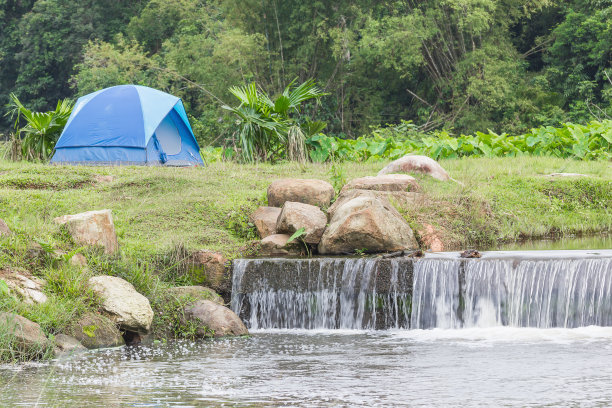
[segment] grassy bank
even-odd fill
[[[180,260],[188,250],[207,249],[223,252],[228,258],[243,256],[256,238],[247,216],[266,201],[266,187],[275,179],[287,177],[325,179],[340,188],[344,179],[376,174],[385,163],[379,162],[301,165],[293,163],[244,165],[221,162],[198,168],[100,167],[54,167],[41,164],[0,162],[0,216],[15,233],[0,239],[0,268],[23,268],[47,280],[46,292],[50,301],[42,305],[28,306],[0,294],[0,310],[14,311],[40,324],[48,335],[62,332],[77,316],[98,308],[99,301],[85,286],[86,281],[91,275],[106,274],[123,277],[149,298],[158,316],[164,316],[155,326],[166,328],[161,337],[189,337],[191,330],[177,323],[178,319],[167,317],[180,312],[180,299],[168,299],[165,290],[169,286],[193,283],[182,272]],[[459,183],[437,181],[425,176],[418,176],[422,195],[413,208],[405,211],[405,216],[417,232],[426,224],[433,225],[449,249],[471,246],[484,248],[500,241],[511,241],[527,237],[584,235],[612,232],[612,173],[609,162],[596,161],[588,162],[547,158],[446,159],[440,162]],[[112,208],[121,250],[121,256],[107,257],[99,251],[82,249],[88,260],[89,270],[83,271],[52,254],[54,250],[73,251],[78,249],[71,240],[52,220],[57,216],[104,208]],[[574,178],[552,178],[545,175],[555,172],[585,173],[590,177]]]

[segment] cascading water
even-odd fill
[[[410,282],[411,266],[408,262],[396,260],[385,262],[375,259],[356,258],[338,259],[302,259],[236,260],[233,267],[232,309],[242,317],[250,329],[271,328],[334,329],[334,328],[351,329],[400,328],[408,326],[411,288]]]
[[[547,260],[524,260],[517,262],[510,260],[475,260],[462,262],[454,261],[425,260],[416,264],[414,270],[414,298],[411,328],[435,328],[488,327],[501,325],[544,328],[558,327],[571,328],[593,325],[612,326],[612,259],[601,259]],[[448,270],[456,267],[455,273]]]
[[[410,328],[415,329],[507,326],[548,328],[553,327],[612,326],[612,252],[600,257],[587,254],[567,259],[507,255],[465,260],[447,256],[432,256],[421,259],[342,258],[237,260],[234,264],[232,307],[251,329],[286,328],[316,329],[321,328],[369,329]]]

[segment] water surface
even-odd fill
[[[594,327],[571,329],[546,329],[501,327],[443,330],[356,331],[352,330],[271,330],[255,332],[251,337],[194,343],[184,342],[140,348],[122,348],[94,351],[51,363],[0,369],[0,387],[2,406],[105,407],[170,407],[235,406],[243,407],[284,406],[316,407],[347,406],[476,407],[483,406],[530,407],[569,406],[612,406],[612,328]]]

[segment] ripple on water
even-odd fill
[[[0,368],[0,383],[3,404],[14,406],[65,406],[93,407],[106,406],[314,406],[450,406],[461,407],[484,406],[569,406],[612,406],[612,389],[608,386],[612,380],[612,328],[594,326],[572,329],[543,329],[500,327],[453,330],[342,331],[330,330],[317,331],[273,330],[256,332],[249,338],[199,342],[179,342],[147,347],[99,350],[44,364],[29,365],[18,368]]]

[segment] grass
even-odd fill
[[[379,162],[328,164],[241,164],[221,162],[197,168],[127,167],[54,167],[43,164],[0,162],[0,216],[14,232],[10,237],[0,237],[0,268],[23,268],[48,281],[45,290],[50,302],[43,305],[28,306],[7,296],[0,299],[0,311],[13,311],[39,323],[48,336],[59,333],[82,314],[98,309],[99,301],[85,286],[89,276],[104,274],[122,277],[132,283],[137,290],[149,298],[156,311],[155,327],[164,338],[193,337],[195,328],[180,322],[182,306],[189,299],[168,299],[166,290],[169,286],[186,285],[192,283],[180,263],[192,249],[218,250],[229,258],[244,256],[256,234],[247,217],[259,206],[266,204],[266,189],[273,180],[287,177],[324,179],[341,188],[341,180],[375,174],[387,163]],[[502,241],[513,241],[528,237],[583,235],[612,232],[612,174],[610,162],[521,157],[489,159],[469,158],[440,161],[452,177],[463,183],[441,182],[426,176],[417,176],[423,194],[412,209],[404,212],[416,232],[429,223],[438,230],[448,248],[471,246],[483,248]],[[105,208],[112,210],[121,250],[118,256],[106,256],[98,249],[82,249],[89,266],[86,271],[70,266],[66,259],[53,255],[52,250],[61,250],[69,253],[78,249],[67,234],[52,221],[58,216]],[[588,173],[589,178],[550,178],[545,175],[556,172]],[[112,181],[100,181],[100,176],[113,176]]]

